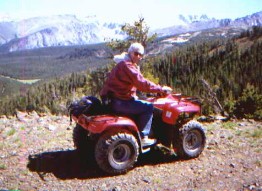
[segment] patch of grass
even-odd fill
[[[18,137],[14,139],[13,142],[14,142],[16,147],[19,148],[21,148],[23,146],[23,142],[22,144],[20,137],[19,139]]]
[[[254,163],[259,167],[262,167],[262,161],[258,160]]]
[[[261,153],[261,150],[260,145],[262,145],[258,143],[253,147],[255,147],[254,152],[259,153]]]
[[[243,132],[240,130],[236,130],[236,136],[241,136]]]
[[[163,181],[159,178],[157,178],[152,181],[157,184],[161,184],[162,182]]]
[[[235,136],[232,135],[228,136],[228,140],[232,140],[234,137]]]
[[[15,134],[16,130],[14,129],[12,129],[7,132],[7,136],[11,136]]]
[[[255,128],[257,129],[248,129],[244,131],[241,132],[241,135],[244,135],[249,138],[261,139],[262,137],[262,130],[259,128]]]
[[[20,138],[16,137],[13,141],[15,143],[19,144],[20,142]]]
[[[25,84],[32,84],[37,82],[41,80],[42,79],[37,79],[23,80],[18,80],[20,79],[16,80]]]
[[[222,124],[223,128],[231,130],[234,130],[237,125],[236,123],[229,121],[227,122],[226,122]]]
[[[23,126],[20,127],[21,130],[25,130],[25,127]]]
[[[7,167],[3,164],[0,164],[0,170],[5,170],[6,168]]]
[[[207,132],[206,131],[207,135],[210,135],[212,131],[213,131],[217,128],[221,128],[216,126],[218,125],[211,124],[207,124],[209,125],[205,125],[205,130],[206,128]]]
[[[20,174],[25,175],[29,175],[31,173],[27,170],[22,170],[20,173]]]
[[[261,139],[262,137],[262,131],[259,127],[258,129],[253,130],[250,135],[250,136],[254,138]]]
[[[10,189],[10,190],[7,191],[21,191],[21,190],[13,188]]]

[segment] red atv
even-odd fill
[[[87,96],[78,101],[72,103],[69,107],[70,115],[77,124],[73,132],[73,139],[76,149],[82,152],[87,152],[94,157],[96,162],[101,169],[106,172],[112,174],[120,174],[125,173],[129,170],[132,169],[138,158],[139,154],[147,152],[151,149],[159,146],[168,150],[183,158],[194,158],[199,156],[205,147],[206,137],[203,126],[192,118],[201,112],[201,107],[196,98],[184,97],[177,94],[171,94],[163,96],[157,96],[146,98],[147,101],[154,104],[154,113],[150,137],[157,140],[157,144],[146,147],[141,147],[141,139],[138,128],[131,118],[116,115],[111,112],[107,112],[107,106],[103,106],[98,98],[91,96]]]

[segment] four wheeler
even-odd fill
[[[155,138],[158,142],[154,145],[142,147],[140,134],[137,126],[131,117],[121,116],[115,114],[108,110],[108,106],[102,105],[98,98],[91,96],[84,96],[81,100],[74,102],[69,106],[70,116],[77,124],[73,131],[73,139],[76,149],[89,155],[94,156],[96,162],[102,170],[110,174],[122,174],[127,172],[134,167],[139,155],[148,151],[158,145],[170,151],[183,158],[194,158],[199,156],[202,152],[205,146],[206,141],[206,137],[204,129],[202,125],[194,119],[195,115],[200,114],[201,108],[197,99],[183,96],[179,94],[170,94],[168,95],[154,96],[144,99],[154,104],[154,113],[150,138]]]

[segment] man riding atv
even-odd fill
[[[154,144],[156,140],[148,138],[151,128],[152,121],[153,115],[153,105],[152,103],[137,99],[136,92],[138,90],[143,92],[154,93],[164,93],[168,91],[170,92],[173,90],[169,87],[165,86],[162,87],[144,78],[139,69],[139,64],[143,57],[144,53],[144,47],[139,43],[133,43],[129,48],[127,53],[123,53],[114,57],[114,60],[117,64],[112,70],[109,75],[100,94],[104,104],[110,104],[110,108],[113,112],[121,115],[128,116],[133,118],[140,131],[141,139],[142,146],[145,147]]]
[[[145,79],[139,70],[138,64],[142,57],[144,52],[144,48],[140,43],[135,43],[130,46],[127,53],[115,56],[114,59],[117,64],[112,70],[101,92],[102,104],[100,100],[93,96],[86,96],[79,100],[74,102],[69,106],[70,116],[76,123],[73,133],[73,141],[77,150],[94,158],[100,169],[110,174],[120,174],[125,173],[132,169],[137,161],[139,155],[150,151],[156,148],[163,148],[171,153],[175,153],[178,157],[185,158],[194,158],[199,156],[205,148],[206,138],[205,131],[202,125],[193,118],[201,113],[201,106],[198,99],[191,97],[182,96],[181,94],[171,93],[171,88],[163,85],[163,87]],[[142,100],[137,99],[136,94],[136,89],[144,92],[159,93],[154,96],[148,97]],[[169,91],[169,94],[161,94]]]

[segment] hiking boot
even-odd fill
[[[156,139],[151,139],[147,137],[149,136],[145,136],[141,141],[142,147],[146,147],[152,145],[156,143]]]

